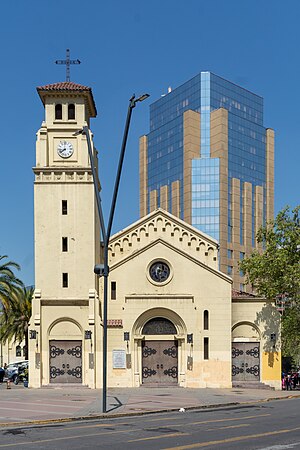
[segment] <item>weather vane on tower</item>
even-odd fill
[[[70,65],[73,64],[81,64],[81,62],[79,59],[75,60],[71,60],[70,57],[70,51],[68,48],[66,51],[66,59],[64,60],[56,60],[55,63],[61,65],[61,64],[66,65],[66,81],[69,82],[70,80]]]

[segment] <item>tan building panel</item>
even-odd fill
[[[150,191],[150,212],[154,211],[158,207],[157,190],[154,190]]]
[[[263,223],[263,187],[261,186],[255,186],[255,235],[257,234],[258,230],[262,227]],[[257,244],[256,242],[256,247],[260,250],[262,251],[262,244]]]
[[[212,112],[211,113],[210,141],[211,143],[211,158],[219,158],[220,162],[219,194],[220,198],[220,207],[219,224],[220,236],[219,240],[220,248],[220,270],[227,274],[227,256],[228,212],[228,111],[223,108],[221,108]]]
[[[266,129],[266,166],[267,164],[266,171],[266,204],[267,208],[266,215],[266,220],[269,221],[274,218],[274,148],[275,134],[273,129]]]
[[[179,180],[175,180],[177,181],[172,182],[172,214],[177,217],[180,217],[180,184]]]
[[[185,222],[191,223],[192,219],[191,215],[192,193],[192,160],[200,157],[200,129],[201,125],[200,120],[200,114],[192,110],[184,111],[183,120],[183,167],[183,206],[184,210],[183,213]]]
[[[166,185],[162,186],[161,185],[160,192],[160,207],[165,210],[167,211],[168,209],[168,186]]]
[[[232,178],[231,188],[232,190],[232,207],[231,211],[232,217],[231,216],[232,222],[231,220],[232,226],[232,243],[234,248],[238,248],[240,245],[240,180],[236,178]]]
[[[148,142],[147,136],[141,136],[139,143],[139,166],[140,188],[140,217],[146,216],[147,212],[147,140]]]

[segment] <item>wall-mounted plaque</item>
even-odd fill
[[[125,350],[113,350],[113,368],[116,369],[122,369],[126,368],[126,354]]]
[[[89,353],[89,369],[94,369],[94,355],[93,353]]]

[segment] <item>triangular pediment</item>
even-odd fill
[[[195,264],[212,273],[222,278],[228,282],[232,282],[231,278],[228,275],[224,274],[215,268],[210,265],[208,265],[206,261],[201,261],[200,259],[196,258],[189,253],[187,253],[181,249],[159,238],[157,240],[151,241],[146,245],[122,258],[110,264],[110,271],[116,269],[125,264],[132,259],[137,257],[143,253],[156,246],[160,247],[159,255],[161,256],[161,249],[164,248],[169,249],[180,255],[185,259],[191,261]]]
[[[110,241],[109,252],[109,262],[111,266],[124,260],[139,252],[144,250],[154,243],[160,241],[182,253],[191,257],[198,261],[202,264],[218,271],[218,242],[214,239],[178,218],[167,212],[161,209],[157,209],[148,215],[140,219],[128,227],[113,236]]]

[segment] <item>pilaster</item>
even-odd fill
[[[191,207],[192,203],[192,160],[200,157],[200,114],[192,110],[184,111],[183,118],[183,214],[185,222],[192,223]]]
[[[147,212],[147,150],[148,142],[147,136],[142,136],[139,141],[139,176],[140,180],[139,183],[140,190],[139,188],[140,194],[140,217],[146,216]]]

